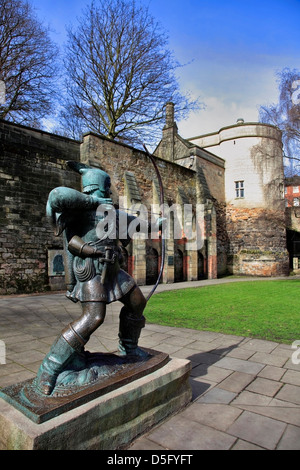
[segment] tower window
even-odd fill
[[[236,198],[244,198],[244,181],[236,181],[235,184],[235,194]]]

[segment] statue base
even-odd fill
[[[39,424],[72,409],[141,377],[152,372],[161,367],[168,361],[169,355],[154,350],[141,348],[148,354],[144,357],[128,356],[120,356],[116,353],[92,353],[87,352],[83,367],[77,364],[78,359],[68,365],[67,369],[58,376],[55,387],[50,396],[45,395],[38,390],[35,378],[5,388],[0,391],[0,397],[10,403],[35,422]]]
[[[138,436],[147,431],[164,419],[187,405],[191,399],[191,388],[189,383],[190,361],[179,359],[171,359],[165,354],[147,350],[150,354],[150,358],[133,368],[131,372],[123,370],[119,371],[105,384],[100,382],[72,395],[56,397],[36,397],[31,388],[33,381],[28,381],[0,390],[0,450],[115,450],[126,447]]]

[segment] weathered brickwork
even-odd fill
[[[218,132],[189,139],[190,144],[198,145],[224,159],[226,163],[224,176],[225,186],[226,218],[220,226],[221,229],[218,234],[218,241],[223,237],[223,246],[227,254],[227,266],[230,272],[237,274],[268,276],[282,274],[288,274],[288,266],[289,262],[286,241],[286,230],[283,195],[284,181],[282,146],[282,136],[278,128],[266,124],[256,123],[245,123],[240,119],[236,124],[222,128]]]
[[[227,217],[226,224],[228,240],[228,269],[233,273],[248,275],[267,276],[287,275],[289,272],[289,264],[286,243],[286,231],[284,213],[260,208],[238,208],[231,205],[227,205],[226,212]]]
[[[70,186],[78,186],[78,179],[72,173],[65,170],[65,163],[67,159],[79,159],[79,144],[57,136],[0,121],[0,248],[0,294],[20,293],[44,290],[48,286],[47,253],[48,249],[62,248],[61,239],[53,236],[53,230],[45,216],[45,210],[48,193],[55,187],[63,185]]]
[[[112,181],[112,189],[114,202],[118,204],[121,195],[120,207],[127,209],[134,203],[141,203],[147,207],[150,218],[151,205],[159,203],[159,189],[154,167],[150,160],[144,152],[135,149],[126,145],[121,145],[89,132],[84,136],[81,151],[81,160],[85,163],[96,167],[100,167],[110,174]],[[184,212],[183,204],[189,204],[196,208],[197,203],[203,202],[198,195],[203,192],[203,182],[198,178],[197,171],[164,159],[156,157],[156,162],[163,181],[165,204],[170,207],[177,204],[181,205]],[[174,282],[174,280],[198,280],[198,263],[197,259],[198,253],[187,249],[184,240],[170,238],[166,242],[166,262],[163,277],[163,282]],[[147,273],[149,269],[153,270],[153,258],[147,256],[145,240],[134,240],[128,248],[128,259],[131,269],[131,273],[139,284],[143,284],[147,278]],[[129,196],[128,179],[127,174],[129,169],[134,176],[133,193],[139,195],[132,199]],[[216,277],[216,260],[205,266],[205,274],[209,277]],[[157,252],[157,264],[159,267],[161,256],[161,244],[152,240],[151,245]],[[202,249],[205,260],[207,257],[207,243]],[[206,238],[211,239],[211,234]]]
[[[90,133],[84,136],[82,143],[77,142],[37,130],[1,121],[0,188],[0,219],[1,223],[0,240],[0,294],[24,293],[54,288],[64,288],[63,276],[49,276],[50,268],[50,259],[53,253],[59,254],[62,247],[62,238],[54,236],[53,228],[45,216],[45,208],[49,191],[58,186],[68,186],[80,190],[80,178],[66,167],[66,160],[78,160],[96,167],[100,166],[111,175],[114,202],[126,208],[135,203],[141,203],[150,209],[151,204],[159,204],[159,187],[153,165],[145,153],[128,146],[119,144]],[[206,190],[203,179],[199,178],[195,170],[157,158],[156,162],[164,182],[165,202],[168,206],[187,203],[195,206]],[[187,249],[184,239],[174,240],[172,238],[166,241],[166,259],[163,282],[174,282],[174,280],[197,279],[199,264],[197,251]],[[161,259],[161,243],[160,239],[147,241],[136,239],[127,247],[126,260],[126,268],[135,278],[138,284],[146,284],[151,261],[146,252],[146,241],[156,253],[152,281],[156,270],[157,274]],[[208,263],[207,254],[209,249],[216,259],[215,249],[206,239],[201,251],[204,262],[202,275],[211,277],[216,276],[216,261]],[[208,239],[216,239],[211,232],[210,211],[206,215]]]
[[[142,201],[147,207],[156,202],[153,189],[154,183],[157,179],[153,165],[145,153],[128,146],[116,143],[107,139],[102,138],[92,133],[84,135],[81,156],[81,161],[92,166],[99,166],[111,175],[113,196],[117,203],[119,196],[125,194],[125,175],[128,170],[133,173],[137,182]],[[157,158],[156,162],[164,184],[165,202],[171,205],[177,203],[179,195],[178,189],[181,188],[190,204],[196,204],[196,179],[193,171],[176,164]]]

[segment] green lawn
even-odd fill
[[[145,310],[145,315],[149,323],[211,331],[276,341],[290,344],[296,340],[300,340],[300,279],[288,279],[287,280],[245,281],[203,287],[169,291],[152,296]]]

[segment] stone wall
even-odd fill
[[[166,242],[166,255],[163,282],[214,278],[228,270],[233,273],[268,276],[288,273],[284,211],[280,195],[281,190],[280,143],[275,129],[264,126],[258,128],[253,125],[244,127],[251,135],[242,135],[243,126],[238,127],[238,138],[246,144],[248,138],[254,138],[256,147],[252,146],[246,156],[250,160],[242,167],[243,157],[237,152],[232,152],[228,157],[236,155],[240,160],[224,161],[224,155],[216,155],[179,136],[172,112],[168,117],[161,141],[156,150],[155,160],[162,178],[165,192],[165,204],[169,207],[177,203],[183,208],[186,203],[203,210],[201,225],[203,244],[197,249],[192,248],[184,234],[177,240],[171,236]],[[0,121],[0,294],[12,294],[65,288],[62,267],[62,237],[55,237],[53,230],[45,216],[46,203],[49,192],[57,186],[67,186],[80,190],[80,177],[66,166],[67,160],[75,160],[106,170],[111,176],[114,203],[121,208],[135,210],[142,204],[150,214],[151,205],[159,205],[160,190],[153,164],[145,152],[88,132],[80,142],[19,125]],[[154,281],[162,256],[161,241],[157,232],[155,239],[147,240],[138,236],[130,243],[125,254],[126,268],[139,284]],[[249,169],[250,164],[257,174],[254,178],[261,190],[259,197],[263,204],[236,201],[229,198],[225,184],[227,168]],[[222,136],[231,131],[230,138],[224,140],[222,148],[238,148],[230,127]],[[210,150],[217,147],[217,142],[210,137]],[[263,145],[268,154],[265,159],[260,152]],[[255,130],[260,134],[255,136]]]
[[[289,263],[286,242],[286,231],[284,213],[260,208],[237,208],[232,205],[227,205],[226,210],[227,217],[226,224],[228,240],[228,267],[229,271],[235,274],[261,276],[269,276],[288,275],[289,271]]]
[[[101,167],[111,175],[114,203],[121,208],[130,209],[133,204],[143,204],[150,211],[151,205],[157,204],[157,218],[159,211],[160,190],[153,165],[145,152],[110,140],[91,133],[84,135],[82,143],[27,127],[1,121],[0,126],[1,136],[0,169],[0,294],[26,293],[50,289],[65,289],[62,267],[62,237],[55,237],[52,226],[45,216],[46,203],[49,192],[57,186],[67,186],[80,190],[80,179],[78,175],[67,168],[67,160],[81,161],[95,167]],[[190,248],[183,232],[181,238],[173,240],[172,231],[166,243],[166,254],[163,282],[174,282],[174,280],[196,280],[199,276],[199,255],[203,260],[201,276],[217,277],[216,226],[215,211],[211,209],[211,202],[206,203],[207,189],[203,172],[156,157],[156,162],[163,181],[166,206],[179,205],[183,208],[184,204],[190,204],[195,209],[197,202],[205,202],[203,233],[204,242],[199,251]],[[162,253],[159,233],[155,239],[147,240],[138,237],[128,246],[125,254],[126,268],[134,277],[138,284],[145,284],[147,280],[147,272],[151,269],[152,275],[148,279],[155,279],[155,269],[159,269]]]
[[[218,243],[223,237],[228,258],[227,262],[229,271],[235,274],[266,276],[288,274],[288,257],[286,241],[286,231],[283,194],[284,184],[283,162],[281,132],[273,126],[259,123],[245,123],[241,120],[238,124],[220,129],[218,132],[193,138],[190,142],[204,147],[225,160],[225,192],[226,212],[225,230],[220,230],[218,236]],[[236,193],[236,184],[243,189],[243,193]]]
[[[125,173],[129,171],[133,174],[138,185],[140,196],[144,204],[149,205],[159,201],[154,197],[153,186],[157,180],[153,165],[145,152],[141,151],[129,146],[120,144],[92,133],[89,133],[83,136],[83,142],[81,148],[81,161],[96,167],[100,167],[106,171],[111,176],[113,195],[115,198],[125,193],[125,184],[126,182]],[[169,204],[176,203],[180,188],[190,203],[196,203],[196,181],[194,171],[156,157],[156,162],[163,181],[165,194],[165,202]]]
[[[146,153],[129,146],[120,144],[91,133],[84,135],[81,150],[81,161],[94,167],[100,167],[111,175],[113,196],[114,203],[127,210],[134,204],[142,204],[148,208],[150,221],[151,206],[159,203],[160,191],[154,167]],[[195,171],[155,156],[156,163],[162,178],[164,188],[165,204],[170,207],[175,204],[190,204],[196,207],[197,199],[197,187],[198,183]],[[160,264],[161,254],[161,244],[158,239],[148,240],[136,238],[127,249],[128,264],[131,268],[130,272],[139,284],[145,284],[147,277],[146,273],[150,268],[153,272],[153,260],[155,256]],[[197,268],[197,254],[189,251],[182,240],[174,240],[171,236],[166,242],[166,260],[163,278],[163,282],[173,282],[176,277],[176,259],[182,257],[182,280],[196,280],[198,275]],[[152,254],[148,259],[146,253],[150,248],[155,249],[156,255]],[[155,216],[159,217],[159,207]]]
[[[58,250],[62,248],[61,239],[53,236],[53,230],[45,216],[45,210],[48,194],[54,187],[63,185],[79,188],[79,180],[72,172],[66,170],[66,160],[79,160],[79,143],[65,138],[0,120],[0,294],[7,294],[42,291],[48,288],[48,250]]]

